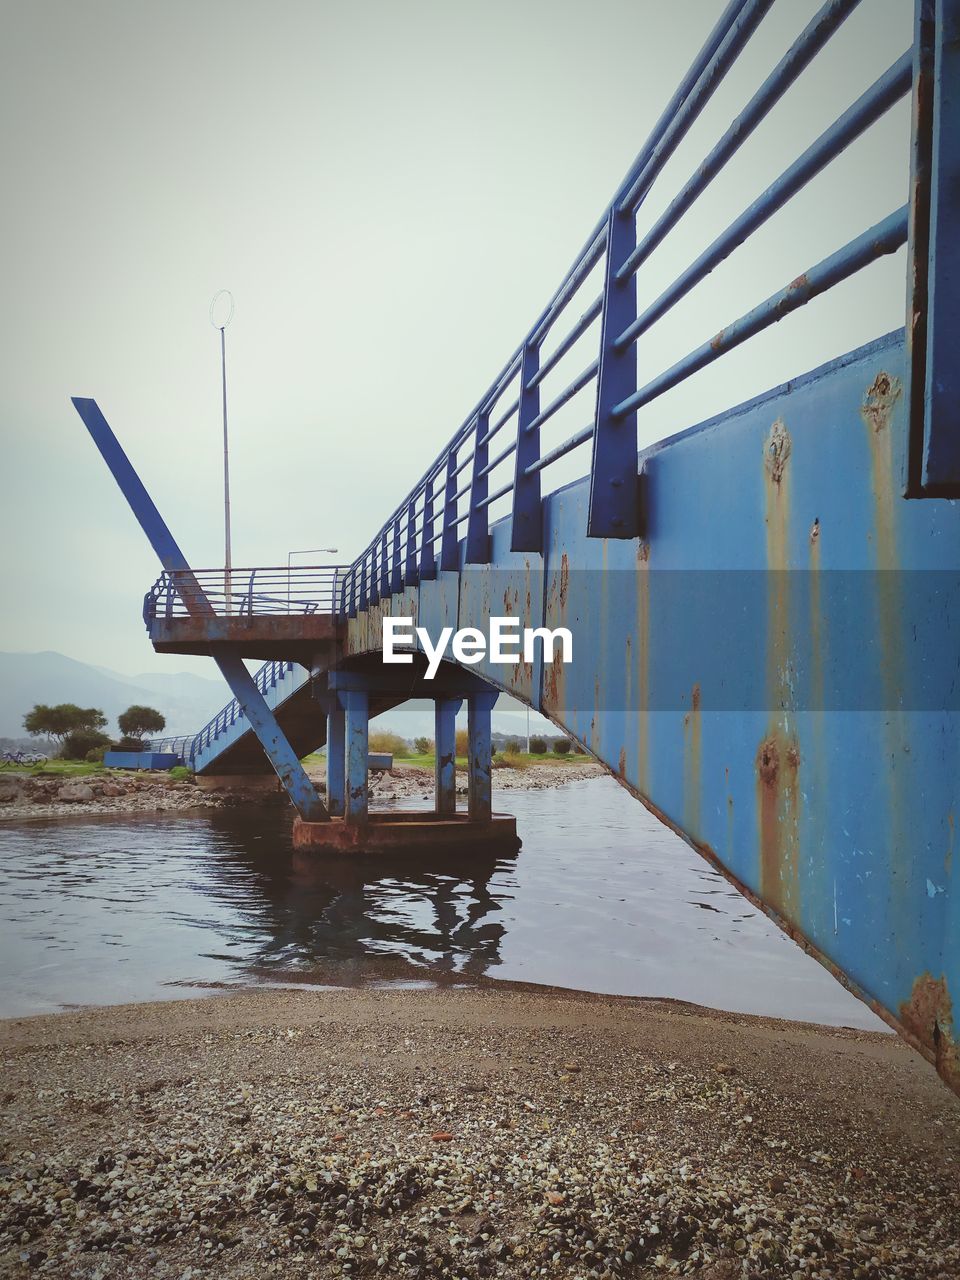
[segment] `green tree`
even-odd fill
[[[24,716],[23,723],[28,733],[34,736],[44,736],[52,738],[62,747],[68,735],[79,732],[99,732],[107,725],[107,717],[97,708],[82,708],[74,704],[60,704],[53,706],[38,703]]]
[[[118,716],[118,726],[124,738],[131,739],[140,744],[146,735],[161,732],[165,727],[166,723],[165,718],[160,712],[151,707],[134,704]]]
[[[417,737],[414,741],[414,746],[415,750],[418,755],[428,755],[433,753],[434,749],[434,741],[427,737]]]
[[[567,754],[571,751],[571,741],[568,739],[559,739],[555,742],[554,749],[555,752],[562,755]]]
[[[530,753],[540,755],[545,754],[547,750],[547,745],[544,739],[540,737],[533,737],[530,741]]]

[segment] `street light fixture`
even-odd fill
[[[333,547],[289,551],[287,559],[288,577],[288,611],[289,611],[291,599],[291,571],[292,567],[291,562],[293,556],[298,555],[328,554],[337,554],[339,548]],[[335,597],[335,586],[334,588],[334,599]]]

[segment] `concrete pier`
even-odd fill
[[[473,819],[468,814],[444,815],[426,811],[395,811],[369,814],[366,823],[356,824],[339,817],[321,822],[307,822],[298,817],[293,826],[293,847],[328,854],[395,854],[407,856],[447,849],[459,852],[500,850],[513,853],[520,847],[515,818],[511,815],[492,814],[487,819]]]

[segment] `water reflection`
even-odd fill
[[[877,1028],[882,1024],[685,845],[609,779],[596,779],[549,791],[511,792],[508,798],[524,842],[520,853],[402,859],[327,859],[291,848],[289,815],[282,809],[239,809],[172,817],[167,815],[67,820],[0,827],[0,1014],[33,1013],[66,1005],[166,998],[197,989],[262,981],[348,984],[386,981],[448,983],[495,977],[615,994],[664,996],[741,1011]]]

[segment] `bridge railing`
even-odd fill
[[[752,201],[664,288],[638,306],[636,273],[858,6],[859,0],[827,0],[652,224],[638,235],[637,214],[662,170],[730,70],[774,0],[733,0],[725,10],[555,294],[463,423],[344,575],[343,604],[350,615],[407,586],[458,566],[458,542],[465,536],[465,563],[488,563],[490,507],[508,506],[512,551],[542,551],[541,487],[551,466],[575,450],[591,445],[588,535],[629,539],[642,533],[641,491],[637,478],[637,411],[782,318],[907,241],[909,208],[903,205],[747,311],[673,364],[640,382],[637,372],[637,342],[720,264],[904,96],[919,75],[919,50],[908,49]],[[566,405],[587,400],[582,425],[551,448],[543,448],[541,431]],[[544,382],[570,353],[582,353],[577,372],[556,394],[544,395]]]
[[[144,599],[144,619],[148,627],[157,618],[185,617],[196,611],[196,603],[202,596],[217,616],[238,616],[334,614],[340,610],[343,576],[347,566],[270,567],[192,570],[189,574],[163,572]]]
[[[237,699],[233,699],[228,703],[192,738],[188,763],[193,764],[197,756],[240,721],[245,720],[244,713]],[[293,670],[296,664],[291,661],[277,660],[265,663],[254,675],[254,681],[259,691],[265,696]]]

